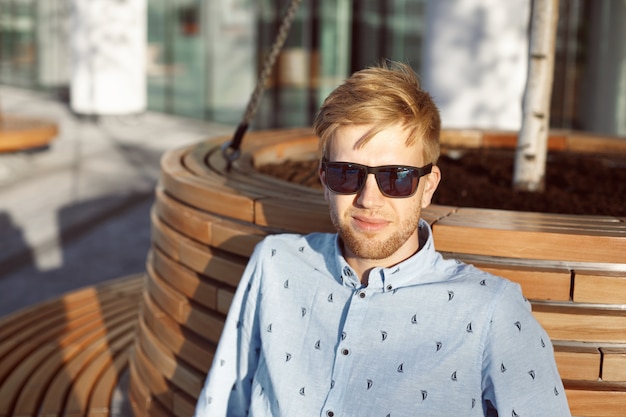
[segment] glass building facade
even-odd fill
[[[271,47],[290,0],[148,0],[146,83],[149,110],[229,123],[238,123],[254,87],[258,73]],[[255,128],[269,128],[310,125],[315,111],[327,93],[352,72],[385,58],[407,62],[419,73],[422,66],[422,50],[427,0],[303,0],[266,89],[253,124]],[[551,127],[594,131],[600,133],[626,135],[626,28],[626,1],[561,0],[551,115]],[[70,75],[69,35],[71,31],[72,0],[0,0],[0,83],[34,89],[63,91],[68,88]]]

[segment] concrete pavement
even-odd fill
[[[0,90],[0,109],[4,114],[40,117],[55,121],[59,127],[59,134],[48,148],[15,153],[0,153],[0,316],[87,285],[143,271],[150,238],[149,212],[152,202],[154,189],[160,173],[159,160],[164,151],[201,141],[211,136],[232,134],[235,127],[149,112],[141,115],[92,118],[79,118],[71,112],[66,104],[47,94],[2,86]]]

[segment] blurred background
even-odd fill
[[[148,110],[229,124],[238,123],[289,1],[285,0],[0,0],[0,84],[57,93],[71,102],[76,112],[95,113],[133,112]],[[386,58],[407,62],[420,74],[427,89],[432,92],[442,109],[445,127],[519,128],[521,94],[525,84],[530,0],[441,0],[305,0],[301,4],[254,123],[255,129],[309,125],[318,106],[328,92],[352,72]],[[552,128],[577,129],[616,135],[626,135],[626,4],[624,0],[560,0],[551,122]],[[139,89],[132,100],[127,97],[109,105],[84,106],[81,101],[81,89],[94,94],[94,80],[107,78],[106,71],[117,71],[117,80],[105,84],[130,93],[131,89],[121,82],[121,72],[137,74],[131,84]],[[104,95],[112,88],[102,87],[100,95]]]

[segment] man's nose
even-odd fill
[[[374,174],[368,174],[366,181],[363,187],[359,193],[357,197],[357,204],[362,207],[367,208],[374,208],[382,206],[384,203],[385,196],[381,192],[379,188]]]

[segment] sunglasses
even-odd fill
[[[369,174],[374,174],[380,191],[384,196],[394,198],[404,198],[412,196],[416,191],[421,177],[430,173],[432,169],[432,163],[421,167],[394,165],[371,167],[355,163],[345,162],[330,162],[324,157],[322,161],[322,169],[325,174],[325,178],[326,186],[333,192],[339,194],[355,194],[360,192],[363,188]]]

